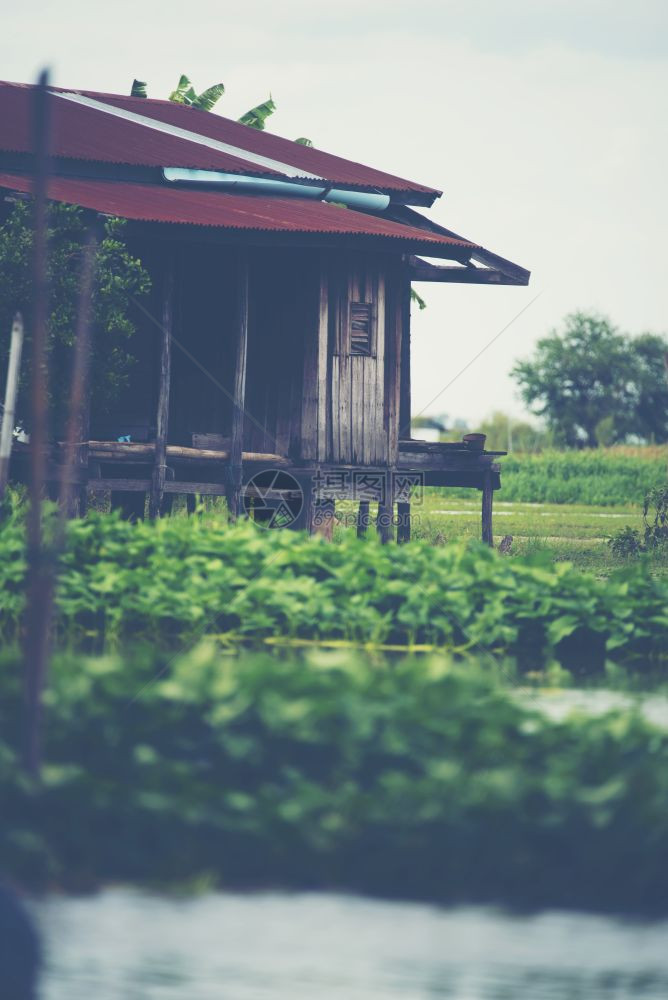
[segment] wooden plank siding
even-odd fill
[[[399,287],[403,278],[399,255],[331,249],[286,249],[280,256],[271,248],[249,247],[249,297],[248,344],[243,449],[249,452],[280,455],[296,461],[365,466],[395,464],[399,411],[395,400],[401,359],[396,345],[402,331]],[[236,255],[231,249],[192,244],[180,258],[174,316],[168,445],[191,446],[195,435],[231,436],[236,348]],[[129,373],[129,385],[111,414],[99,419],[93,408],[92,437],[111,440],[130,432],[133,441],[154,440],[157,404],[160,342],[160,285],[157,281],[138,319],[139,333],[131,347],[138,360]],[[350,354],[350,302],[370,305],[371,355]],[[162,246],[138,247],[153,271],[164,253]]]
[[[379,255],[344,254],[324,256],[322,285],[327,284],[327,306],[321,287],[320,349],[325,341],[322,332],[325,319],[327,324],[330,364],[330,380],[321,377],[319,401],[322,409],[322,392],[329,382],[332,402],[327,406],[330,428],[326,440],[326,451],[322,450],[323,437],[319,443],[318,460],[365,466],[386,464],[396,461],[398,442],[398,402],[402,320],[398,267],[392,259]],[[350,348],[350,305],[353,301],[371,305],[371,355],[352,354]]]

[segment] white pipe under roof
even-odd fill
[[[215,171],[173,167],[167,167],[162,169],[165,180],[171,183],[200,184],[223,187],[227,191],[243,194],[254,194],[281,197],[296,197],[344,204],[347,207],[364,211],[382,212],[390,205],[390,196],[383,194],[300,183],[295,180],[288,181]]]

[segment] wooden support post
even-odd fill
[[[167,259],[163,281],[162,334],[158,401],[156,421],[156,435],[154,465],[148,508],[149,517],[153,519],[159,516],[164,492],[166,465],[166,450],[168,427],[171,365],[171,345],[173,321],[174,278],[175,266],[173,251]]]
[[[5,400],[0,437],[0,501],[4,497],[9,475],[9,468],[13,439],[13,434],[15,423],[15,409],[19,380],[24,331],[22,314],[17,312],[14,317],[11,333],[11,339],[6,384]]]
[[[329,498],[320,500],[314,497],[309,506],[309,515],[306,527],[310,535],[318,535],[324,538],[328,541],[332,541],[335,518],[335,501]]]
[[[145,512],[145,508],[146,494],[144,490],[131,492],[126,489],[121,490],[110,490],[111,511],[120,510],[120,517],[124,520],[134,522],[143,520]],[[121,479],[117,482],[121,486],[125,485]]]
[[[369,511],[370,505],[369,501],[359,501],[359,506],[357,518],[357,537],[362,538],[366,536],[370,521],[370,516]]]
[[[384,475],[384,482],[381,494],[379,498],[376,524],[377,532],[382,544],[385,544],[393,539],[393,514],[394,506],[393,483],[393,477],[390,470],[386,469]]]
[[[489,546],[493,546],[493,527],[492,522],[493,496],[492,475],[491,470],[487,470],[484,474],[482,490],[482,541]]]
[[[377,521],[377,532],[382,544],[386,544],[393,539],[393,498],[390,491],[386,489],[385,496],[380,499],[378,504]]]
[[[403,281],[401,296],[401,354],[400,377],[399,418],[399,438],[411,438],[411,291],[410,272],[407,264],[404,264]]]
[[[397,505],[397,543],[400,544],[410,541],[411,533],[411,505],[407,502],[399,502]]]
[[[239,251],[237,281],[237,304],[236,315],[237,349],[235,370],[233,404],[232,427],[230,446],[229,487],[227,495],[230,521],[235,521],[240,514],[242,482],[243,478],[242,463],[243,433],[244,428],[248,333],[249,271],[248,250],[244,247]]]

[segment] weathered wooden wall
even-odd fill
[[[248,340],[243,447],[245,451],[278,454],[301,460],[372,466],[396,463],[400,413],[402,332],[406,324],[405,296],[407,279],[399,255],[263,247],[250,249]],[[235,313],[236,248],[181,243],[176,249],[171,382],[167,443],[191,446],[194,434],[228,437],[231,431],[233,387],[237,341]],[[154,291],[144,305],[155,320],[137,312],[138,334],[128,346],[137,359],[128,388],[111,412],[97,420],[94,438],[116,438],[130,423],[145,424],[154,432],[161,339],[159,290],[164,248],[154,244],[135,248],[137,253],[156,277]],[[366,356],[350,353],[350,302],[369,303],[372,317],[371,354]]]
[[[385,465],[396,461],[398,438],[401,344],[403,320],[402,299],[405,281],[400,259],[384,255],[323,252],[321,256],[320,299],[317,334],[307,346],[304,381],[305,387],[302,411],[302,457],[327,462],[360,465]],[[371,352],[369,356],[350,354],[350,306],[353,301],[371,305]]]

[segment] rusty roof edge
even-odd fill
[[[406,245],[407,252],[416,252],[425,255],[457,260],[463,264],[479,249],[478,245],[458,236],[447,236],[447,244],[437,238],[445,234],[422,232],[412,225],[388,218],[388,212],[378,213],[366,212],[327,203],[327,209],[333,216],[367,218],[393,223],[406,232],[367,233],[335,231],[314,227],[300,229],[282,230],[276,226],[264,226],[260,223],[253,226],[243,226],[230,221],[223,226],[215,223],[207,224],[182,220],[167,220],[147,215],[141,220],[131,216],[124,216],[130,220],[147,222],[153,224],[216,230],[230,230],[236,232],[254,232],[291,236],[306,235],[317,235],[333,239],[353,238],[358,240],[393,241]],[[30,174],[0,173],[0,190],[16,191],[29,193],[31,179]],[[53,200],[74,204],[81,204],[77,201],[49,192],[48,197]],[[129,183],[124,181],[101,181],[106,185],[122,187]],[[61,180],[77,182],[73,179],[53,176],[49,180],[57,183]],[[254,195],[238,196],[234,195],[235,199],[243,198],[253,202]],[[167,192],[171,188],[155,185],[145,185]],[[290,202],[298,202],[302,199],[289,199]],[[91,209],[106,214],[103,209]],[[221,193],[220,198],[227,197]]]
[[[496,270],[511,280],[513,284],[525,286],[529,284],[531,272],[519,265],[493,252],[478,244],[471,244],[476,247],[470,258],[477,261],[485,266]],[[390,205],[385,215],[399,223],[440,235],[467,242],[466,238],[450,230],[406,206],[397,206]]]

